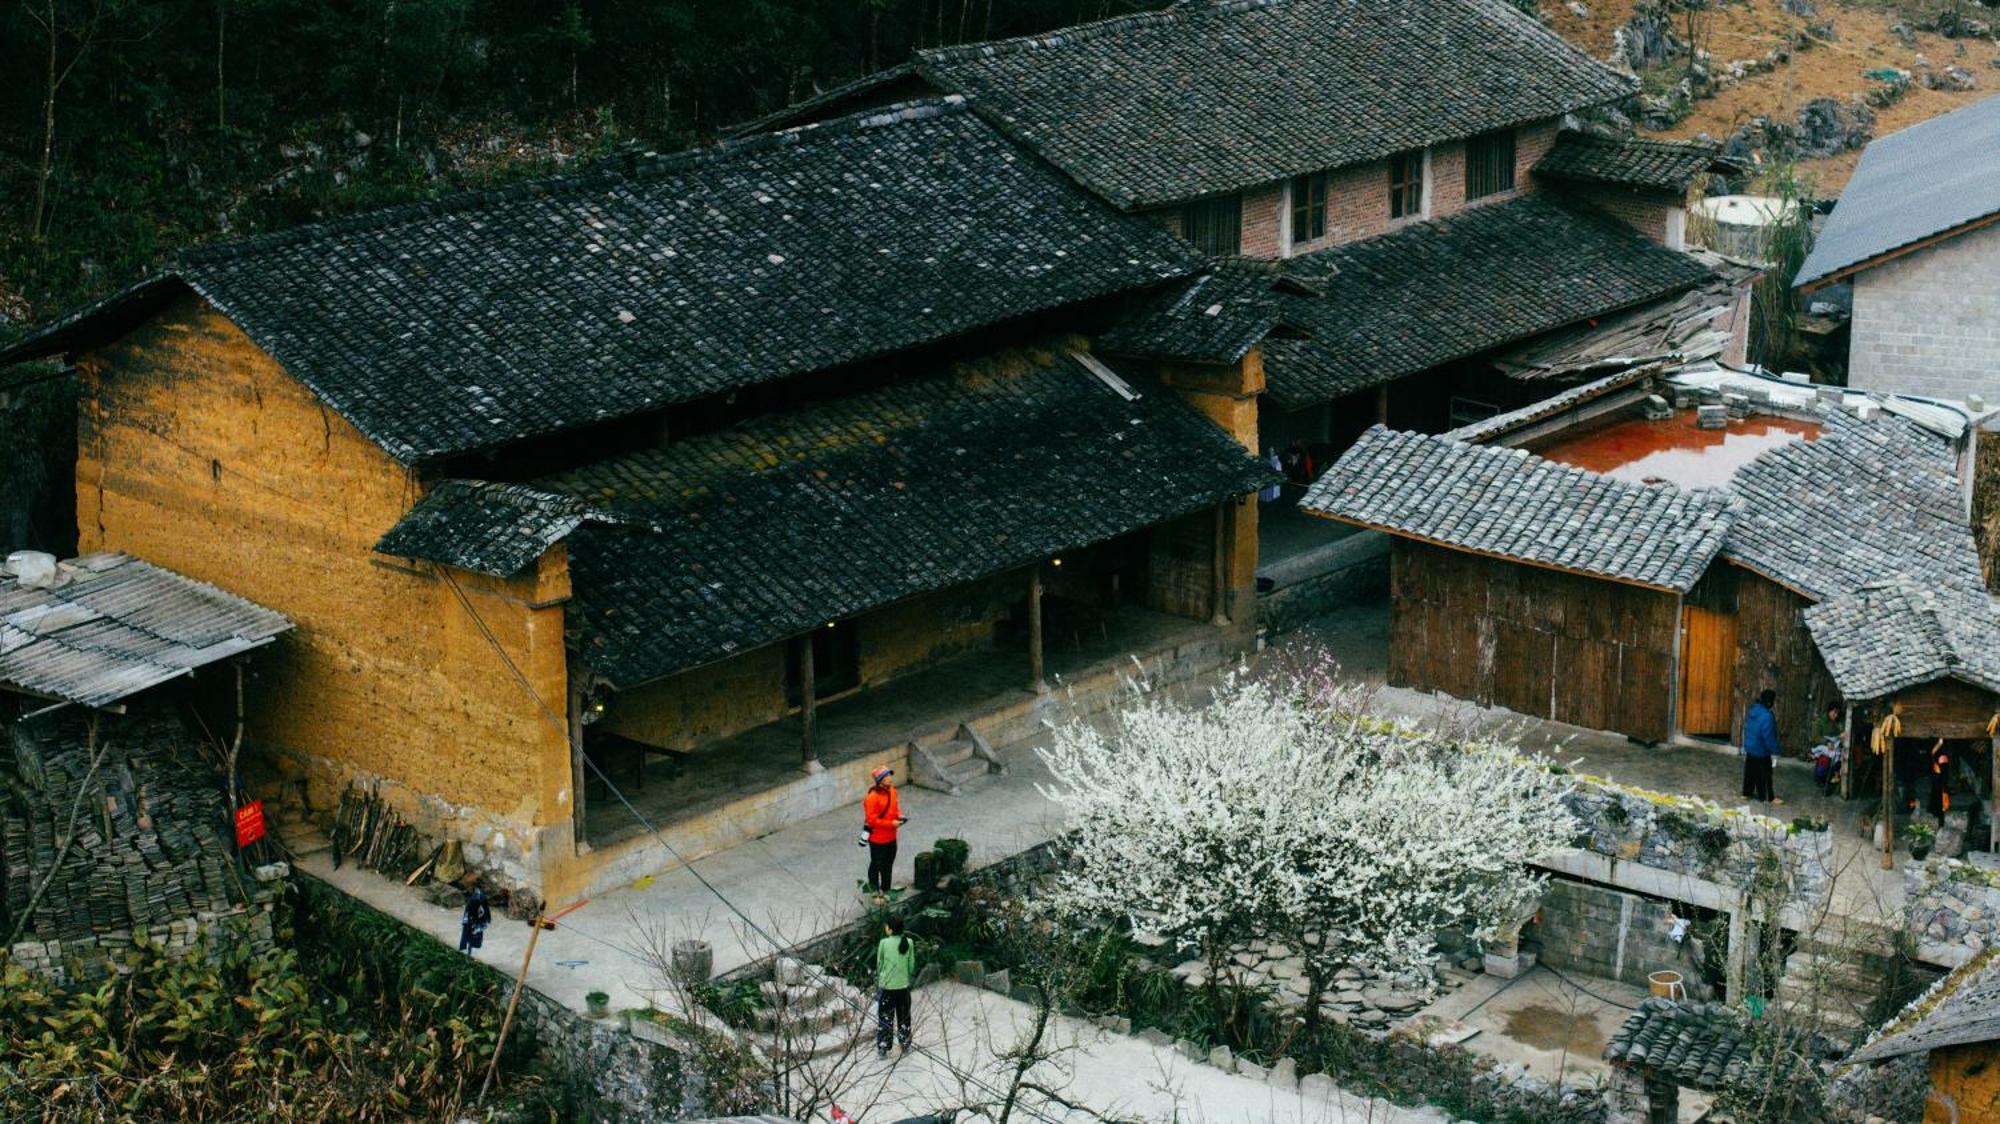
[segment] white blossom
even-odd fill
[[[1230,944],[1256,936],[1285,940],[1305,956],[1308,975],[1319,988],[1345,963],[1400,971],[1430,958],[1438,928],[1461,924],[1486,937],[1517,920],[1539,895],[1540,881],[1529,866],[1570,845],[1577,824],[1562,803],[1566,780],[1505,744],[1446,744],[1365,715],[1360,693],[1319,678],[1276,686],[1239,675],[1218,686],[1207,706],[1152,695],[1131,700],[1108,735],[1080,721],[1060,728],[1042,756],[1054,779],[1043,793],[1067,810],[1074,833],[1074,861],[1058,877],[1051,906],[1093,919],[1127,918],[1134,930],[1201,948],[1213,963]]]

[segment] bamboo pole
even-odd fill
[[[553,915],[544,916],[538,913],[533,920],[531,934],[516,981],[497,1036],[492,1056],[475,1103],[482,1103],[494,1081],[505,1041],[515,1017],[521,996],[525,987],[525,981],[540,935],[544,928],[553,929],[558,919],[588,904],[588,899],[581,899]]]

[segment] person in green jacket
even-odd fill
[[[909,1052],[912,1037],[911,988],[916,968],[915,946],[904,930],[904,921],[898,916],[887,921],[884,936],[877,945],[878,1017],[876,1044],[879,1058],[888,1056],[893,1032],[903,1054]]]

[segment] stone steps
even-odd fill
[[[912,779],[919,786],[957,796],[965,794],[966,790],[1003,771],[970,730],[961,724],[957,736],[934,746],[926,747],[914,742],[910,743]]]
[[[756,1014],[749,1042],[767,1056],[790,1066],[849,1050],[872,1025],[873,1005],[866,993],[818,967],[788,957],[777,960],[773,979],[758,983],[766,1004]]]
[[[1854,1036],[1869,1029],[1868,1012],[1881,987],[1879,976],[1864,962],[1828,951],[1797,951],[1787,958],[1784,973],[1776,990],[1777,1005],[1792,1015],[1818,1023],[1829,1035]]]

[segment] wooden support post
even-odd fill
[[[1883,833],[1883,849],[1880,866],[1885,870],[1892,869],[1894,864],[1893,855],[1896,837],[1895,815],[1893,805],[1896,746],[1894,738],[1885,738],[1881,764],[1882,783],[1881,802],[1881,829]]]
[[[1724,999],[1731,1007],[1740,1004],[1745,993],[1747,971],[1750,961],[1751,928],[1748,922],[1749,900],[1746,895],[1728,912],[1728,931],[1725,964]]]
[[[1039,562],[1029,567],[1028,606],[1028,634],[1030,683],[1028,689],[1037,694],[1047,691],[1044,675],[1044,663],[1042,601],[1042,579]]]
[[[1227,551],[1228,505],[1224,503],[1215,508],[1213,525],[1211,603],[1213,624],[1222,625],[1229,623],[1227,602],[1228,582],[1228,555]]]
[[[1386,382],[1377,386],[1376,405],[1376,423],[1387,425],[1389,412],[1389,386]]]
[[[572,771],[571,804],[573,847],[575,853],[583,854],[587,844],[587,829],[585,799],[587,768],[584,757],[584,729],[583,718],[587,688],[587,677],[573,661],[569,669],[566,720]]]
[[[1989,851],[2000,852],[2000,814],[1996,814],[1996,804],[2000,804],[2000,735],[1989,740],[1989,791],[1987,799],[1987,813],[1989,820]]]
[[[1853,795],[1854,777],[1859,767],[1859,755],[1854,736],[1855,725],[1854,720],[1855,708],[1850,701],[1844,708],[1844,717],[1843,758],[1841,772],[1841,794],[1843,799],[1851,799]]]
[[[815,670],[812,634],[807,634],[798,640],[798,671],[800,694],[802,769],[809,773],[819,772],[824,767],[819,763],[815,738],[816,709]]]

